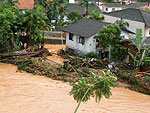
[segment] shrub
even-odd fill
[[[84,56],[91,58],[98,58],[98,55],[97,54],[93,52],[90,52],[88,53]]]
[[[122,46],[123,45],[118,45],[114,47],[112,51],[112,58],[115,60],[120,60],[120,61],[124,59],[124,57],[125,59],[128,54],[128,49]]]

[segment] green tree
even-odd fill
[[[120,42],[121,38],[120,37],[121,31],[120,27],[116,24],[110,24],[106,26],[105,26],[99,31],[95,37],[98,41],[100,46],[104,48],[111,46],[109,45],[114,46]]]
[[[149,47],[150,47],[150,45],[146,45],[146,37],[142,37],[142,30],[140,29],[136,29],[136,41],[132,41],[131,45],[134,45],[137,49],[137,51],[135,55],[130,52],[129,51],[129,55],[133,58],[134,62],[134,65],[136,69],[139,69],[140,65],[141,65],[143,60],[146,55],[146,48]]]
[[[122,16],[120,19],[121,20],[116,20],[116,22],[114,22],[120,26],[120,27],[125,28],[129,27],[129,23],[124,21]]]
[[[88,16],[89,12],[89,6],[94,5],[96,4],[93,2],[88,1],[90,0],[83,0],[79,2],[80,5],[86,8],[86,16]]]
[[[104,20],[104,16],[100,16],[100,11],[96,9],[92,10],[88,17],[91,19],[100,20]]]
[[[37,6],[35,5],[40,5],[44,7],[45,9],[49,6],[50,0],[34,0],[34,5]]]
[[[28,40],[30,45],[33,43],[37,43],[38,41],[38,43],[42,41],[43,39],[43,34],[41,30],[42,29],[48,29],[48,26],[46,24],[46,20],[48,19],[45,13],[44,14],[44,10],[41,6],[37,6],[36,8],[31,9],[27,9],[25,14],[24,17],[24,24],[26,28],[27,37],[30,39]]]
[[[57,1],[57,5],[56,5],[58,8],[57,7],[58,11],[58,20],[56,19],[57,20],[56,23],[57,21],[56,26],[60,27],[58,26],[64,26],[65,24],[64,20],[64,16],[67,15],[67,10],[68,12],[67,8],[68,2],[67,0],[55,0]]]
[[[115,46],[116,44],[120,43],[121,38],[120,37],[121,31],[120,27],[116,24],[110,24],[106,26],[105,26],[99,31],[95,37],[98,41],[100,46],[104,48],[109,47],[109,61],[111,58],[111,48]]]
[[[1,0],[4,1],[12,5],[12,6],[16,5],[17,2],[18,4],[18,0]]]
[[[70,12],[67,16],[69,20],[69,23],[74,23],[78,21],[79,19],[83,18],[83,16],[80,12],[76,11],[71,11],[73,12]]]
[[[16,22],[16,20],[17,16],[15,12],[16,8],[15,7],[11,7],[9,3],[5,2],[0,2],[0,29],[1,27],[0,32],[0,52],[9,52],[14,49],[15,45],[14,33],[13,31],[14,25]]]
[[[73,87],[70,92],[70,95],[73,95],[75,101],[76,100],[78,103],[78,105],[75,110],[74,113],[76,113],[81,103],[81,102],[85,102],[89,100],[91,96],[92,97],[95,97],[96,102],[99,102],[101,99],[103,95],[105,98],[109,98],[112,94],[111,91],[111,87],[115,87],[115,85],[113,81],[116,81],[117,79],[117,78],[113,76],[113,75],[110,71],[109,69],[107,72],[105,72],[102,70],[100,70],[101,76],[97,76],[95,73],[91,72],[90,71],[90,75],[87,74],[87,76],[91,76],[90,77],[86,79],[82,78],[79,80],[77,84],[73,84]],[[82,76],[84,75],[79,75]],[[82,74],[81,72],[80,74]]]
[[[48,20],[47,24],[53,24],[50,22],[55,21],[54,24],[55,26],[59,26],[64,24],[64,23],[63,19],[67,11],[67,9],[68,1],[66,0],[40,0],[42,1],[38,0],[35,0],[35,4],[37,4],[34,6],[39,5],[40,5],[44,7],[45,11],[47,14],[47,15],[49,22]]]

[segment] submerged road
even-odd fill
[[[0,113],[73,113],[74,110],[77,105],[76,101],[74,101],[73,97],[68,94],[71,88],[71,87],[68,83],[64,83],[60,81],[53,80],[49,78],[42,76],[34,75],[24,72],[16,72],[17,68],[16,66],[10,64],[6,64],[0,63]],[[78,113],[150,113],[150,96],[135,92],[127,89],[117,88],[113,88],[112,90],[112,94],[113,94],[110,99],[107,99],[103,98],[100,103],[95,103],[95,99],[92,99],[86,103],[82,103],[79,109]]]

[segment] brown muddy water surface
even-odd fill
[[[0,63],[0,113],[73,113],[74,110],[77,104],[73,99],[73,97],[68,94],[71,88],[71,87],[68,83],[64,83],[60,81],[53,80],[49,78],[42,76],[34,75],[24,72],[16,72],[17,68],[16,66],[10,64],[6,64]],[[117,88],[113,88],[112,91],[113,94],[110,99],[105,99],[104,97],[100,103],[95,103],[94,99],[92,99],[86,103],[82,104],[81,105],[79,109],[78,113],[150,113],[150,96],[131,91],[127,89]]]

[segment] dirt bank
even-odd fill
[[[30,74],[23,72],[24,73],[18,72],[16,74],[17,67],[13,65],[0,63],[0,113],[73,113],[74,110],[77,104],[69,94],[68,94],[71,88],[67,83],[64,83],[60,81],[51,80],[51,79],[46,77],[35,75]],[[109,99],[104,99],[99,103],[95,103],[94,99],[91,99],[88,103],[82,104],[78,112],[79,113],[149,113],[150,109],[150,96],[141,94],[127,89],[117,88],[113,88],[112,90],[113,96]]]

